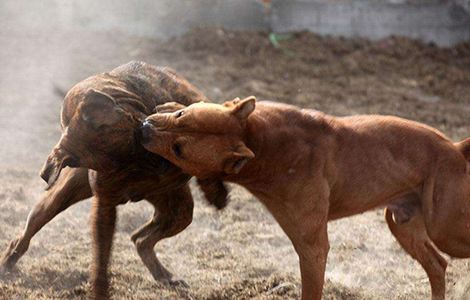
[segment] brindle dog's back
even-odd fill
[[[115,68],[112,71],[92,76],[84,80],[77,84],[66,94],[61,115],[62,126],[66,127],[76,110],[80,102],[85,101],[84,91],[91,88],[99,90],[108,94],[116,99],[118,103],[128,106],[129,109],[141,117],[149,115],[153,113],[156,106],[168,102],[177,102],[185,105],[208,100],[203,94],[186,80],[178,75],[168,67],[159,67],[138,61],[133,61]]]

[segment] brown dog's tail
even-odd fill
[[[458,150],[462,153],[467,161],[470,161],[470,137],[459,142],[454,144]]]

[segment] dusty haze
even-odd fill
[[[65,90],[86,77],[135,59],[175,69],[216,101],[251,95],[318,109],[335,114],[380,113],[397,115],[425,122],[440,129],[456,141],[470,135],[470,44],[461,45],[451,49],[441,49],[406,39],[394,38],[374,42],[358,39],[323,38],[303,32],[282,43],[283,49],[274,49],[263,32],[233,32],[216,29],[195,30],[179,38],[162,41],[116,31],[81,30],[74,28],[23,26],[12,21],[0,29],[0,182],[0,246],[3,251],[11,239],[20,233],[29,211],[46,186],[37,174],[46,156],[60,136],[59,115],[61,100],[54,91],[56,87]],[[196,207],[192,225],[176,237],[160,242],[155,249],[164,264],[190,284],[189,290],[172,290],[155,283],[139,259],[129,238],[131,232],[143,223],[153,211],[145,202],[121,206],[111,268],[114,299],[194,298],[199,299],[295,298],[299,296],[299,275],[296,255],[289,241],[263,207],[242,189],[234,188],[230,205],[223,212],[216,212],[202,201],[199,192],[194,188]],[[331,223],[329,227],[331,248],[327,267],[325,299],[423,299],[429,296],[427,277],[421,267],[403,252],[388,231],[380,209],[362,215]],[[88,215],[90,204],[89,200],[70,208],[47,225],[32,241],[30,249],[20,261],[17,270],[0,280],[0,299],[51,299],[85,298],[90,288],[87,283],[91,252]],[[448,269],[448,295],[456,299],[467,299],[464,295],[469,279],[470,261],[453,260]]]

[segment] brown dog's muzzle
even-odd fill
[[[62,169],[66,167],[78,167],[79,163],[78,159],[72,155],[68,153],[59,147],[55,147],[51,153],[48,157],[40,172],[41,178],[47,182],[48,186],[46,189],[47,190],[56,182],[59,176]]]

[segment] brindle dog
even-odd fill
[[[43,226],[68,207],[94,195],[92,216],[94,247],[94,263],[92,273],[92,296],[97,299],[108,298],[108,276],[107,271],[116,219],[116,206],[131,201],[147,200],[156,208],[153,218],[132,234],[132,239],[142,260],[156,280],[172,284],[182,282],[174,280],[172,275],[158,260],[153,250],[154,245],[161,239],[173,236],[185,229],[192,222],[193,202],[187,183],[190,177],[161,157],[145,150],[140,144],[137,129],[145,117],[153,113],[156,106],[172,100],[184,105],[207,100],[205,96],[185,80],[167,68],[160,68],[140,62],[130,62],[109,72],[90,77],[74,86],[66,95],[61,114],[62,137],[49,155],[40,175],[48,184],[47,191],[29,214],[24,231],[17,239],[13,240],[4,255],[1,265],[2,270],[10,270],[28,248],[31,239]],[[202,188],[208,200],[220,208],[224,206],[227,193],[221,182],[204,181]]]

